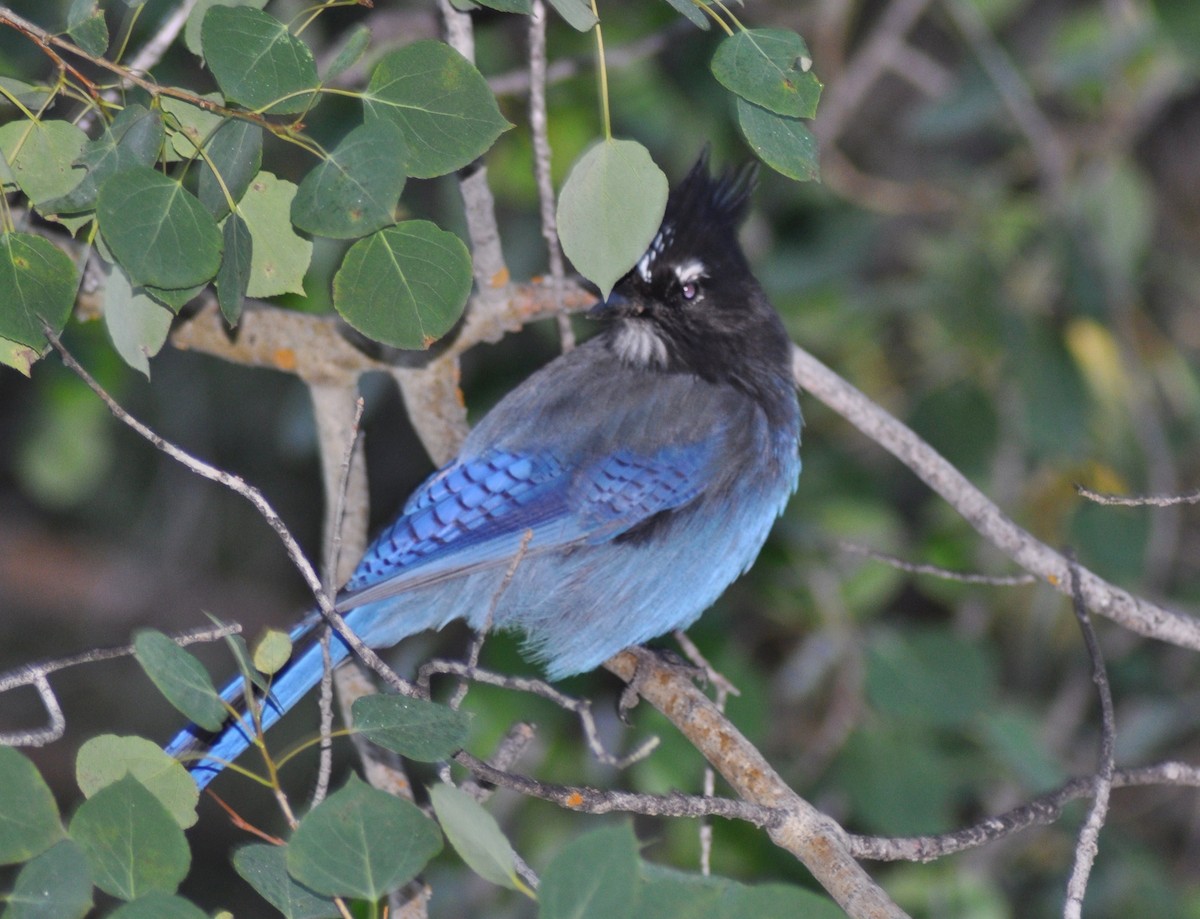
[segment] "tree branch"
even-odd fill
[[[847,846],[847,836],[841,827],[791,790],[754,746],[717,710],[715,705],[676,669],[665,666],[655,655],[638,647],[625,651],[606,662],[605,667],[636,689],[637,693],[667,717],[730,784],[741,798],[753,804],[782,811],[784,815],[778,824],[766,828],[775,843],[798,858],[846,912],[857,919],[906,916],[858,864]]]
[[[988,818],[975,825],[951,833],[935,836],[901,837],[889,838],[848,835],[848,845],[855,858],[883,861],[929,862],[945,856],[981,846],[1034,826],[1048,825],[1059,819],[1065,806],[1073,801],[1092,797],[1096,787],[1096,776],[1088,776],[1071,780],[1060,788],[1036,798],[1002,814]],[[1178,762],[1169,761],[1140,768],[1115,770],[1112,777],[1112,789],[1153,786],[1200,787],[1200,767]]]
[[[1063,556],[1017,525],[950,463],[910,429],[807,352],[793,346],[793,370],[800,386],[851,422],[868,437],[893,454],[944,499],[982,535],[1028,571],[1036,575],[1064,594],[1070,594],[1068,563]],[[1080,565],[1079,580],[1083,598],[1090,609],[1139,634],[1200,651],[1200,619],[1167,609],[1115,586]]]
[[[1096,685],[1101,707],[1101,736],[1099,769],[1094,779],[1093,801],[1086,820],[1079,834],[1073,867],[1067,888],[1067,897],[1064,908],[1064,919],[1080,919],[1088,881],[1098,850],[1098,837],[1107,815],[1115,768],[1114,757],[1116,728],[1112,696],[1102,651],[1092,625],[1079,585],[1078,566],[1073,554],[1068,554],[1070,588],[1074,609],[1093,668],[1093,680]]]

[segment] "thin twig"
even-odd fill
[[[1129,496],[1098,492],[1077,483],[1074,488],[1080,496],[1099,504],[1113,506],[1143,507],[1147,506],[1160,507],[1169,507],[1184,504],[1195,504],[1200,503],[1200,489],[1183,494],[1175,495],[1157,495]]]
[[[719,711],[725,713],[729,695],[740,696],[740,690],[721,673],[717,671],[683,630],[676,630],[674,636],[688,660],[703,671],[706,679],[716,688],[716,697],[714,701]],[[711,857],[713,842],[713,830],[711,822],[706,819],[701,819],[699,829],[701,874],[708,877],[711,873]],[[711,798],[715,793],[715,771],[711,765],[706,762],[702,781],[703,795]]]
[[[338,471],[334,496],[326,495],[326,506],[331,508],[323,550],[325,591],[331,596],[343,579],[341,555],[345,519],[354,458],[360,442],[361,420],[365,404],[362,397],[354,399],[354,411]],[[320,743],[318,778],[311,805],[319,804],[326,796],[332,771],[333,687],[332,671],[333,667],[330,651],[331,631],[327,625],[322,631],[321,639],[323,667],[319,699],[321,739]],[[336,413],[337,397],[349,393],[342,391],[313,392],[314,410],[319,428],[331,423],[332,413]],[[366,507],[354,515],[363,533],[355,533],[352,542],[359,555],[365,542]],[[355,495],[366,505],[365,478],[363,474],[361,495]],[[325,446],[330,441],[322,437],[322,458],[327,461]],[[324,476],[326,482],[332,481],[329,476]],[[341,426],[333,419],[336,428]]]
[[[660,740],[656,737],[649,738],[629,754],[619,757],[607,751],[599,737],[599,732],[592,713],[590,701],[569,696],[544,681],[532,678],[508,676],[469,666],[460,661],[434,660],[423,665],[418,672],[417,685],[427,691],[432,675],[444,674],[520,692],[527,692],[547,700],[576,716],[579,720],[590,750],[597,760],[620,770],[625,769],[649,755],[657,746]]]
[[[308,585],[324,616],[359,657],[397,691],[410,696],[414,691],[410,684],[401,678],[349,628],[330,600],[314,570],[285,524],[259,490],[249,485],[242,479],[192,456],[159,435],[125,411],[72,356],[49,326],[44,326],[44,332],[66,366],[79,376],[105,404],[116,418],[134,430],[154,446],[196,474],[229,488],[250,502],[282,541],[289,557]]]
[[[182,0],[162,22],[160,26],[153,36],[126,66],[131,73],[147,74],[150,69],[157,65],[166,51],[182,31],[198,0]],[[123,82],[123,86],[129,84]]]
[[[493,592],[487,613],[482,626],[475,635],[470,645],[466,663],[469,673],[477,668],[481,651],[486,636],[491,630],[499,603],[510,584],[526,554],[527,548],[534,535],[534,530],[528,529],[523,535],[517,550],[504,575],[498,588]],[[459,684],[449,702],[451,708],[457,710],[461,705],[467,694],[469,687],[468,681],[464,679]]]
[[[564,260],[557,233],[555,196],[551,173],[551,161],[552,153],[549,141],[546,93],[546,12],[543,0],[533,0],[529,26],[530,88],[529,113],[536,182],[538,191],[542,235],[546,242],[550,275],[556,299],[560,298],[564,276]],[[563,352],[571,350],[576,343],[569,314],[560,310],[556,318]]]
[[[843,71],[823,95],[819,112],[813,124],[813,129],[823,149],[834,145],[878,79],[891,68],[893,59],[905,42],[908,34],[933,0],[897,0],[886,6],[873,26],[869,36],[858,44],[859,49]]]
[[[880,861],[902,861],[929,862],[948,855],[985,845],[1031,827],[1051,824],[1059,819],[1065,806],[1073,801],[1093,797],[1097,784],[1096,776],[1087,776],[1071,780],[1058,789],[1038,797],[997,816],[989,817],[977,824],[951,833],[935,836],[905,837],[875,837],[848,835],[848,844],[856,858]],[[1178,762],[1168,762],[1126,770],[1114,770],[1111,787],[1117,789],[1136,787],[1161,786],[1200,787],[1200,767]]]
[[[608,49],[606,61],[610,69],[622,69],[659,54],[682,32],[689,28],[688,23],[678,20],[659,31],[631,42]],[[594,68],[595,60],[594,55],[588,54],[575,57],[560,58],[548,64],[546,72],[546,84],[553,85],[562,82]],[[516,96],[531,92],[532,82],[531,74],[528,68],[521,68],[489,78],[488,83],[492,92],[499,96]]]
[[[320,641],[322,653],[322,672],[319,688],[320,737],[319,746],[318,775],[312,798],[311,806],[315,807],[324,800],[328,792],[332,771],[333,737],[333,664],[330,651],[331,629],[326,624],[322,629]]]
[[[465,751],[460,751],[454,758],[480,781],[519,792],[524,795],[555,803],[567,809],[583,813],[599,814],[623,812],[655,816],[700,818],[708,816],[717,816],[749,822],[761,827],[778,826],[782,815],[778,810],[735,799],[692,795],[675,792],[663,795],[645,794],[581,786],[571,786],[544,782],[534,778],[496,768]]]
[[[518,722],[511,727],[497,746],[495,751],[487,762],[493,768],[508,773],[536,736],[535,728],[530,724],[525,722]],[[478,802],[483,803],[490,797],[495,787],[489,783],[483,784],[472,778],[462,783],[461,790],[469,794]]]
[[[979,9],[970,3],[962,0],[944,0],[942,5],[952,19],[996,89],[1018,128],[1029,143],[1037,162],[1043,188],[1052,204],[1061,212],[1065,208],[1069,158],[1068,152],[1059,139],[1057,130],[1038,105],[1029,84],[996,39]]]
[[[1112,697],[1103,655],[1079,586],[1077,562],[1073,553],[1067,552],[1073,606],[1093,668],[1093,678],[1100,700],[1101,716],[1100,766],[1095,778],[1092,804],[1076,845],[1074,863],[1067,887],[1067,897],[1064,906],[1064,919],[1080,919],[1089,877],[1098,851],[1098,837],[1107,815],[1115,768],[1114,757],[1116,728]]]
[[[0,694],[22,686],[32,686],[38,691],[50,719],[49,726],[32,731],[23,731],[0,734],[0,746],[43,746],[62,738],[66,726],[61,707],[48,680],[49,674],[72,667],[134,655],[134,646],[130,644],[111,648],[95,649],[67,657],[23,665],[15,670],[0,675]],[[218,640],[241,632],[241,625],[233,624],[213,629],[204,629],[187,632],[172,639],[181,646]]]
[[[881,562],[899,570],[911,573],[929,575],[943,579],[964,583],[991,586],[1017,586],[1035,583],[1038,579],[1031,574],[995,576],[952,570],[926,563],[914,563],[880,551],[845,540],[838,540],[836,544],[838,548],[845,552],[863,556]]]
[[[128,67],[111,61],[102,56],[93,55],[69,41],[44,29],[14,12],[8,7],[0,6],[0,25],[9,26],[29,38],[59,66],[72,73],[98,102],[100,98],[95,85],[60,57],[54,49],[59,49],[116,75],[124,82],[138,87],[156,98],[163,96],[179,99],[214,114],[253,122],[268,131],[282,137],[296,137],[290,126],[273,121],[267,117],[245,109],[230,108],[194,93],[177,87],[160,85],[155,81],[139,75]]]

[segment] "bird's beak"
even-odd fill
[[[613,319],[639,315],[643,310],[642,304],[636,300],[614,290],[610,294],[608,298],[595,304],[586,314],[589,319]]]

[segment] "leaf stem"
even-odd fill
[[[704,12],[708,14],[726,34],[728,36],[733,36],[733,29],[719,16],[709,4],[694,0],[695,4]],[[727,7],[718,0],[718,4],[726,14],[733,18]]]
[[[594,27],[596,39],[597,67],[604,133],[606,141],[612,141],[612,133],[607,74],[603,39],[597,4],[597,0],[591,0],[591,7],[597,21]]]
[[[715,6],[719,7],[722,12],[726,15],[739,30],[746,31],[745,27],[727,5],[721,0],[713,0]],[[732,35],[732,31],[726,26],[727,33]]]

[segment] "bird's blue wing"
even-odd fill
[[[702,472],[712,453],[712,443],[706,442],[662,449],[650,457],[620,450],[571,470],[551,449],[527,454],[494,450],[479,457],[457,460],[435,474],[409,499],[401,516],[380,535],[368,551],[339,597],[338,608],[346,610],[393,596],[400,592],[510,562],[519,554],[530,557],[582,543],[597,543],[616,537],[660,513],[686,504],[702,490]]]
[[[703,490],[706,469],[712,450],[711,440],[699,443],[664,449],[649,457],[622,450],[591,466],[582,477],[576,500],[579,516],[586,521],[586,541],[594,544],[618,537],[663,513],[686,505]]]
[[[561,505],[562,485],[568,473],[551,453],[520,454],[506,451],[490,451],[479,457],[456,460],[429,478],[409,499],[402,514],[380,534],[364,556],[339,597],[338,607],[345,610],[388,597],[406,590],[493,565],[514,555],[529,531],[542,536],[538,543],[558,540],[552,535],[566,519]]]

